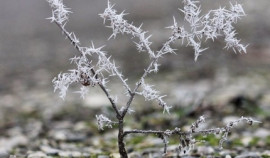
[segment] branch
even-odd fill
[[[59,27],[65,35],[71,42],[71,43],[81,55],[82,56],[84,54],[82,50],[82,47],[79,46],[78,43],[76,43],[73,39],[73,38],[70,33],[69,34],[67,30],[66,32],[66,30],[61,24],[56,21],[55,22]],[[110,95],[108,91],[104,86],[102,83],[103,82],[98,82],[98,84],[103,91],[106,95],[110,102],[117,115],[118,118],[120,115],[119,110],[118,110],[116,105],[114,101]],[[98,74],[97,75],[95,71],[92,67],[90,70],[97,80],[99,79]],[[89,63],[88,61],[89,65],[91,65],[90,61]]]
[[[120,118],[121,116],[121,115],[118,109],[117,108],[117,107],[114,100],[112,98],[107,90],[104,86],[103,84],[99,83],[100,88],[101,88],[106,95],[110,102],[117,115],[117,118]]]
[[[131,22],[131,24],[126,20],[122,18],[127,14],[123,12],[119,14],[117,14],[117,12],[114,8],[113,10],[114,5],[111,4],[109,0],[108,3],[107,7],[104,11],[104,13],[100,14],[99,13],[100,17],[104,19],[104,23],[108,20],[111,22],[109,28],[111,28],[113,31],[112,35],[109,38],[109,39],[113,37],[115,38],[117,34],[121,33],[124,34],[124,33],[132,35],[133,37],[137,37],[139,39],[139,43],[135,43],[139,51],[144,51],[144,48],[148,53],[150,58],[155,58],[156,55],[155,54],[150,47],[151,44],[152,43],[147,40],[152,36],[145,37],[145,35],[147,32],[142,30],[141,27],[142,25],[139,27],[134,26]]]
[[[167,151],[167,145],[168,143],[167,138],[173,135],[176,135],[180,137],[179,148],[186,150],[190,150],[188,149],[193,146],[197,142],[195,141],[197,140],[193,139],[193,135],[197,135],[199,134],[203,135],[216,134],[222,134],[220,141],[220,148],[222,148],[223,142],[227,140],[228,134],[231,130],[234,127],[238,125],[238,123],[242,122],[246,122],[247,124],[252,125],[255,123],[262,123],[251,118],[241,116],[238,120],[232,121],[225,126],[226,127],[216,128],[206,129],[196,130],[201,123],[205,122],[205,119],[202,115],[200,118],[193,123],[190,129],[190,131],[182,131],[178,128],[176,128],[172,130],[168,130],[168,129],[164,131],[162,130],[141,130],[137,129],[125,131],[124,133],[124,137],[130,134],[145,134],[147,135],[152,134],[156,135],[163,140],[164,146],[164,153],[168,152]]]
[[[132,94],[129,99],[122,114],[122,117],[124,117],[128,110],[140,86],[142,85],[143,81],[147,76],[149,74],[152,72],[156,72],[158,71],[158,67],[159,65],[157,64],[159,59],[160,58],[165,54],[170,53],[174,53],[174,50],[172,49],[168,49],[170,44],[174,42],[176,39],[177,38],[170,37],[170,39],[165,42],[160,50],[159,50],[157,55],[155,56],[157,57],[152,58],[152,60],[145,71],[140,79],[136,84],[136,86],[133,91]],[[167,109],[166,111],[168,111]],[[169,50],[171,51],[168,51]]]
[[[60,28],[62,32],[80,54],[79,58],[76,57],[71,60],[77,62],[75,61],[79,60],[80,64],[78,64],[78,70],[72,70],[73,80],[71,81],[69,80],[65,82],[64,87],[61,85],[59,88],[58,83],[62,84],[56,81],[57,79],[54,80],[56,86],[55,89],[62,88],[61,91],[62,92],[61,97],[64,98],[67,89],[69,85],[77,80],[78,78],[82,85],[87,86],[91,84],[93,87],[97,83],[104,92],[108,98],[112,105],[112,106],[116,113],[118,118],[120,117],[120,113],[115,104],[115,102],[110,95],[108,91],[105,87],[105,82],[102,81],[105,79],[100,79],[99,73],[102,77],[103,75],[99,71],[105,70],[110,71],[112,75],[116,75],[120,79],[128,93],[131,95],[131,90],[127,83],[127,79],[124,79],[122,74],[118,70],[114,63],[110,63],[110,58],[107,58],[105,52],[100,51],[100,48],[95,49],[93,43],[91,48],[82,47],[78,44],[80,44],[79,39],[76,38],[75,34],[71,32],[71,33],[66,30],[65,27],[69,17],[69,13],[71,13],[70,9],[64,5],[62,0],[47,0],[52,8],[52,15],[49,19],[53,22]],[[88,55],[92,55],[92,53],[96,53],[99,57],[99,61],[97,65],[99,68],[96,72],[94,68],[85,56]],[[91,72],[94,78],[91,78],[90,74],[84,72],[86,71]],[[82,57],[84,66],[82,66],[81,61]],[[85,65],[87,65],[87,71],[84,68]],[[80,70],[80,68],[84,69],[85,71]],[[67,77],[72,75],[66,74]],[[80,93],[83,94],[85,93]]]
[[[57,21],[54,21],[57,26],[61,29],[65,36],[69,39],[71,43],[80,54],[82,57],[84,54],[82,48],[83,50],[83,48],[79,46],[78,42],[72,37],[72,34],[67,31],[64,27],[64,25],[63,25]],[[107,90],[102,83],[103,82],[98,82],[98,84],[103,91],[106,95],[110,102],[113,108],[117,115],[117,117],[120,117],[121,116],[114,101]],[[91,66],[91,69],[90,69],[92,73],[98,81],[99,78],[98,75],[92,67],[90,62],[87,63]],[[120,78],[121,80],[123,79],[121,78]],[[117,72],[119,71],[115,71]],[[118,74],[120,73],[116,73]],[[126,83],[125,85],[127,85]]]

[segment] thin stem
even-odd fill
[[[118,120],[121,116],[121,115],[118,109],[117,108],[117,107],[114,100],[112,98],[107,90],[104,86],[104,84],[103,86],[100,82],[99,85],[100,87],[106,95],[110,102],[117,115]]]
[[[225,130],[225,128],[217,128],[209,129],[194,131],[195,132],[189,131],[185,132],[183,131],[179,131],[181,130],[177,128],[173,130],[164,130],[166,131],[158,130],[140,130],[136,129],[127,131],[124,132],[124,136],[126,136],[130,134],[156,134],[156,135],[160,134],[169,136],[170,135],[185,135],[196,134],[194,135],[199,134],[208,134],[215,133],[217,131],[224,132]]]
[[[166,135],[160,135],[160,137],[163,141],[164,147],[164,152],[162,153],[166,154],[167,152],[167,148],[168,144],[167,137]]]
[[[70,41],[72,44],[82,56],[83,54],[80,48],[73,40],[73,39],[66,29],[64,28],[62,24],[61,24],[56,21],[54,21],[56,25],[60,28],[65,35]]]
[[[128,156],[125,148],[124,137],[125,136],[124,133],[125,133],[123,128],[124,124],[123,123],[123,119],[119,119],[119,123],[118,127],[119,131],[118,136],[118,144],[119,152],[121,156],[121,158],[128,158]]]
[[[152,60],[145,71],[144,72],[142,76],[138,82],[137,82],[136,86],[131,94],[129,99],[127,103],[125,108],[122,113],[122,117],[124,118],[127,112],[130,107],[132,102],[134,99],[135,95],[142,83],[142,80],[149,74],[151,69],[152,69],[153,66],[163,54],[162,52],[164,52],[164,49],[174,41],[174,38],[171,38],[165,42],[162,47],[159,52]]]

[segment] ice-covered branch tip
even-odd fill
[[[193,123],[191,127],[190,126],[191,132],[193,132],[194,133],[197,128],[198,128],[200,124],[205,122],[205,117],[204,116],[200,116],[198,120],[195,120],[197,121]]]
[[[184,8],[179,10],[184,13],[185,19],[190,25],[190,29],[188,30],[183,27],[184,26],[180,26],[179,27],[174,17],[174,24],[167,28],[171,28],[173,31],[173,37],[171,38],[178,39],[182,39],[183,42],[186,41],[188,46],[193,47],[195,56],[195,62],[199,56],[203,51],[208,48],[201,48],[201,41],[205,39],[206,40],[211,39],[213,40],[221,36],[223,36],[226,44],[224,48],[228,49],[232,48],[234,52],[242,52],[246,53],[246,46],[240,44],[240,40],[235,37],[237,33],[233,25],[237,20],[246,15],[241,5],[239,4],[230,4],[230,9],[221,8],[214,10],[210,10],[206,15],[201,15],[201,8],[198,1],[190,0],[183,0]]]
[[[224,132],[221,139],[219,143],[220,148],[222,149],[223,148],[223,144],[226,140],[227,142],[228,137],[227,139],[229,133],[230,133],[232,128],[236,126],[241,122],[245,122],[250,125],[253,125],[255,123],[262,123],[259,121],[257,121],[249,117],[243,117],[243,116],[237,120],[229,122],[226,126],[226,127],[220,129],[220,131]]]
[[[142,79],[141,82],[142,91],[140,92],[135,93],[141,95],[144,97],[146,101],[150,101],[154,100],[158,102],[160,106],[164,109],[164,112],[170,113],[170,110],[171,106],[168,106],[166,102],[163,99],[164,96],[159,95],[159,91],[156,90],[152,88],[154,86],[145,83],[144,79]]]
[[[68,16],[70,12],[71,13],[70,9],[66,7],[63,3],[63,0],[47,0],[53,10],[52,11],[52,15],[49,19],[52,21],[50,22],[56,22],[63,25],[68,20]]]
[[[131,92],[131,91],[127,83],[126,84],[127,79],[124,79],[122,73],[119,72],[114,62],[110,60],[110,56],[108,59],[106,52],[100,50],[104,47],[95,48],[94,44],[92,43],[93,44],[89,47],[82,47],[78,46],[81,52],[81,56],[77,57],[78,56],[71,58],[71,62],[76,64],[77,68],[75,69],[70,70],[70,72],[66,73],[61,73],[53,80],[55,91],[58,90],[60,91],[60,98],[64,98],[66,94],[66,92],[70,84],[77,82],[82,84],[82,86],[94,86],[98,84],[103,86],[106,87],[107,79],[104,75],[105,72],[109,74],[109,76],[117,76],[121,81],[128,94]],[[98,57],[98,60],[96,64],[92,66],[92,64],[87,57],[88,56],[93,56],[95,53]],[[80,93],[83,98],[87,91],[86,92],[85,88],[81,88],[81,91],[80,91],[76,93]],[[96,70],[94,74],[93,73],[92,69],[95,69]]]
[[[112,121],[108,118],[104,116],[101,114],[100,115],[96,115],[97,122],[99,130],[104,130],[104,127],[112,128],[113,124],[117,124],[117,123]]]
[[[75,56],[74,58],[71,58],[71,62],[75,63],[77,65],[77,69],[70,70],[70,72],[66,73],[60,73],[57,78],[53,80],[55,91],[58,90],[60,91],[60,96],[63,100],[65,98],[69,85],[75,82],[79,82],[84,86],[100,84],[105,87],[106,82],[106,78],[103,77],[103,72],[107,72],[111,76],[116,76],[120,79],[129,95],[131,91],[128,85],[121,72],[117,68],[114,62],[110,60],[105,51],[100,50],[104,47],[95,48],[94,43],[89,47],[84,47],[80,46],[80,41],[73,32],[69,32],[65,29],[65,25],[68,19],[68,16],[70,12],[68,8],[64,5],[62,0],[47,0],[52,8],[52,15],[49,19],[57,24],[62,31],[65,36],[70,40],[72,45],[79,51],[80,55],[79,57]],[[92,66],[91,61],[87,58],[92,55],[95,54],[98,56],[98,61],[96,65]],[[86,88],[82,86],[82,89],[76,93],[80,93],[83,99],[87,92]],[[93,71],[95,67],[96,71]]]
[[[139,52],[146,51],[147,51],[151,59],[156,57],[154,51],[152,51],[150,47],[151,43],[148,39],[152,36],[151,35],[147,36],[146,34],[147,32],[142,30],[141,27],[142,25],[138,27],[134,26],[132,23],[128,23],[128,21],[122,18],[128,13],[125,13],[124,11],[119,14],[117,14],[117,11],[113,8],[114,6],[108,0],[108,5],[104,12],[105,13],[100,14],[100,15],[104,20],[104,24],[106,21],[106,20],[110,21],[110,25],[108,27],[112,29],[112,34],[109,38],[109,39],[113,37],[114,39],[119,33],[124,34],[128,34],[133,36],[131,37],[136,37],[140,40],[139,41],[138,43],[135,42],[136,45]]]

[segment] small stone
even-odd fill
[[[52,134],[53,136],[52,137],[56,140],[61,141],[65,141],[67,139],[66,135],[64,131],[56,131]]]
[[[59,145],[59,149],[63,150],[64,151],[79,151],[77,150],[78,148],[78,147],[76,143],[60,143]]]
[[[249,153],[244,153],[235,157],[236,158],[261,158],[260,154],[256,152],[251,152]]]
[[[81,142],[87,139],[86,134],[80,133],[67,133],[67,141],[72,142]]]
[[[88,153],[82,153],[82,156],[85,157],[89,157],[92,156]]]
[[[45,153],[41,152],[34,152],[36,153],[32,153],[27,156],[27,158],[46,158],[47,156]]]
[[[80,142],[86,139],[87,139],[86,134],[80,133],[76,133],[76,132],[74,133],[70,131],[66,130],[57,130],[59,131],[54,131],[50,133],[50,136],[56,140],[61,141],[76,142]]]
[[[9,137],[17,136],[22,134],[22,128],[20,127],[14,127],[12,128],[7,130],[7,133]]]
[[[133,152],[127,155],[131,158],[141,158],[141,154],[138,152]]]
[[[81,153],[77,151],[74,151],[71,153],[72,157],[81,157],[83,155]]]
[[[8,158],[9,156],[9,154],[5,148],[0,148],[0,158]]]
[[[199,146],[197,150],[197,152],[203,155],[207,155],[212,154],[214,153],[214,149],[212,147],[200,146]]]
[[[242,142],[244,146],[248,146],[252,140],[253,138],[249,136],[247,137],[245,137],[241,139],[241,143]]]
[[[270,136],[270,130],[264,129],[265,128],[260,128],[256,130],[254,134],[254,136],[261,138],[267,138],[265,137]]]
[[[102,150],[97,148],[89,147],[85,147],[84,149],[83,147],[83,152],[90,153],[96,155],[94,154],[98,154],[102,153]]]
[[[109,156],[105,155],[100,155],[96,158],[111,158]]]
[[[110,158],[120,158],[120,154],[118,153],[112,153],[111,155],[110,153]]]
[[[84,131],[89,130],[89,128],[86,123],[86,122],[81,121],[81,122],[76,123],[74,126],[74,130],[77,131]]]
[[[231,158],[231,156],[230,155],[226,155],[225,158]]]
[[[57,154],[61,157],[71,157],[72,156],[70,152],[62,151]]]
[[[40,149],[44,152],[49,155],[57,155],[59,151],[58,149],[55,149],[48,146],[41,146]]]
[[[63,130],[71,129],[74,125],[71,121],[57,121],[59,122],[54,122],[53,125],[54,129]]]
[[[57,154],[61,157],[74,157],[74,158],[78,157],[82,157],[84,155],[80,152],[76,151],[61,151]]]
[[[264,151],[261,155],[263,157],[268,157],[266,158],[270,157],[270,150],[268,150]]]
[[[93,145],[98,147],[99,146],[101,145],[101,141],[100,138],[96,137],[92,137],[94,138],[91,138],[91,141]]]
[[[28,138],[23,135],[17,135],[19,136],[15,136],[11,138],[0,138],[0,150],[6,150],[4,151],[9,152],[15,147],[21,145],[21,146],[25,146],[27,145],[29,141]]]
[[[34,139],[32,138],[37,138],[42,131],[43,130],[42,127],[42,123],[39,121],[30,121],[26,126],[26,132],[28,137]]]
[[[228,150],[224,149],[219,152],[219,153],[222,157],[226,157],[224,156],[229,155],[233,157],[238,154],[237,153],[235,150]]]

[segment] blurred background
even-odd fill
[[[103,113],[114,118],[109,103],[104,94],[97,88],[91,88],[88,96],[83,100],[73,92],[79,90],[78,86],[71,87],[66,99],[62,101],[53,90],[52,79],[60,72],[64,72],[74,67],[69,61],[77,52],[64,37],[58,27],[45,18],[51,17],[51,9],[45,0],[9,0],[0,2],[0,104],[0,155],[6,156],[12,153],[18,155],[45,154],[74,154],[72,151],[87,154],[98,154],[111,153],[116,148],[115,133],[114,129],[101,133],[96,129],[95,114]],[[206,46],[210,48],[200,56],[198,61],[194,63],[194,56],[192,48],[181,45],[181,41],[175,43],[173,47],[177,49],[177,55],[169,55],[161,60],[160,72],[147,78],[148,83],[153,84],[163,94],[167,95],[166,101],[174,107],[171,115],[164,115],[161,108],[154,102],[144,102],[143,98],[137,97],[133,107],[136,112],[127,119],[127,127],[133,128],[156,129],[162,129],[187,126],[201,115],[206,115],[210,121],[206,123],[206,127],[218,126],[222,123],[243,115],[251,116],[264,122],[256,127],[244,128],[239,128],[240,132],[236,132],[237,142],[228,142],[227,147],[238,143],[243,149],[255,146],[257,151],[261,154],[268,151],[269,156],[270,136],[270,83],[270,19],[269,0],[251,1],[240,0],[248,16],[242,18],[235,27],[243,44],[249,44],[246,54],[236,54],[231,50],[225,51],[222,37],[214,42],[208,41]],[[112,57],[133,86],[143,72],[149,61],[146,53],[137,53],[132,40],[127,35],[119,36],[114,40],[107,40],[111,33],[110,29],[103,25],[103,21],[98,14],[103,12],[107,4],[107,0],[63,0],[67,7],[72,8],[72,13],[66,28],[70,31],[74,31],[83,46],[89,46],[92,40],[96,46],[106,45],[105,49]],[[171,35],[170,30],[164,28],[173,24],[173,15],[177,18],[179,24],[184,24],[183,15],[178,9],[182,7],[181,0],[110,0],[116,4],[115,8],[120,12],[124,9],[129,14],[125,17],[137,26],[143,23],[142,29],[149,31],[153,43],[152,48],[158,50],[163,42]],[[133,138],[128,138],[130,152],[135,151],[142,151],[146,146],[158,147],[159,142],[147,144],[140,136]],[[227,1],[217,0],[203,0],[202,5],[203,13],[207,10],[230,5]],[[110,85],[113,95],[118,95],[120,105],[125,103],[126,98],[121,99],[121,84],[113,78]],[[112,141],[108,142],[103,140],[107,133],[106,139],[111,136]],[[144,144],[139,147],[133,144]],[[52,152],[53,148],[59,151]],[[172,141],[172,145],[178,143]],[[145,114],[145,118],[140,117]],[[81,148],[73,147],[77,145]],[[215,139],[211,137],[206,139]]]

